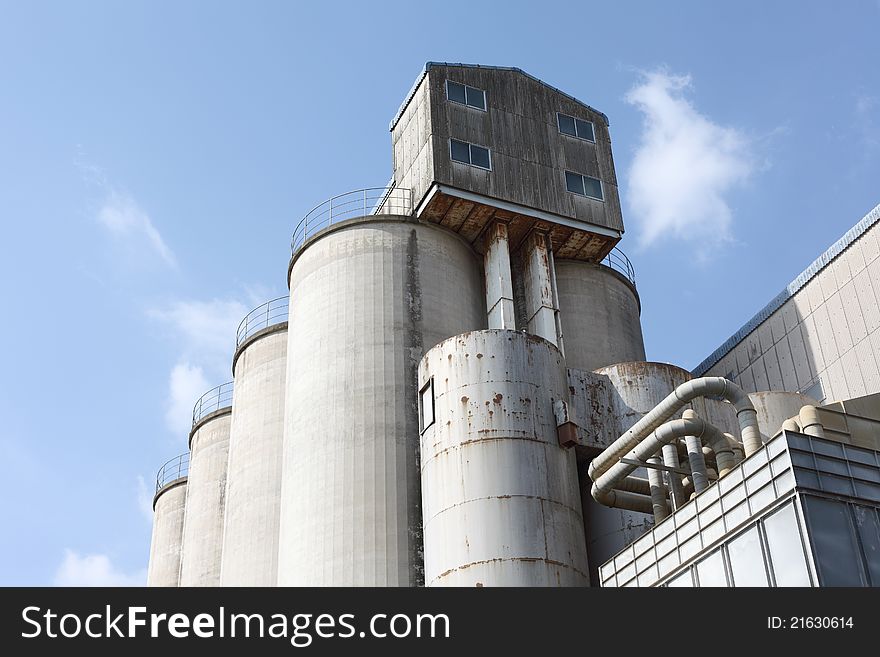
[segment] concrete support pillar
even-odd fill
[[[523,245],[523,273],[527,327],[528,333],[539,336],[558,346],[559,338],[557,327],[557,305],[554,300],[553,277],[550,252],[548,248],[546,234],[534,230]]]
[[[516,329],[515,323],[512,280],[507,224],[500,222],[495,222],[490,228],[484,263],[486,282],[486,288],[488,319],[488,328],[493,329]]]

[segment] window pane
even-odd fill
[[[810,541],[813,546],[822,586],[862,586],[859,554],[853,538],[849,511],[847,504],[812,496],[804,496],[809,529]]]
[[[569,116],[559,113],[557,114],[560,132],[573,136],[577,136],[575,124],[575,119]]]
[[[586,190],[586,195],[598,199],[603,199],[601,183],[597,179],[585,176],[584,179]]]
[[[734,586],[739,587],[769,586],[768,582],[765,567],[757,526],[753,526],[728,544],[728,551]]]
[[[684,572],[668,582],[666,586],[673,587],[693,587],[693,582],[690,568]]]
[[[803,547],[793,504],[790,503],[781,510],[771,515],[765,519],[764,524],[770,557],[771,567],[774,573],[777,586],[781,587],[810,586],[810,580]]]
[[[565,173],[567,190],[574,193],[584,195],[583,177],[581,175],[566,171]]]
[[[453,160],[470,164],[469,145],[465,142],[452,139],[451,142],[451,156]]]
[[[449,100],[465,104],[466,102],[466,98],[465,85],[464,85],[447,80],[447,96]]]
[[[697,564],[697,572],[700,587],[728,587],[723,558],[721,550],[717,550]]]
[[[432,379],[421,391],[422,429],[422,431],[434,423],[434,407],[433,384]]]
[[[484,91],[471,87],[467,87],[466,92],[467,100],[467,104],[473,107],[485,110],[486,108]]]
[[[578,137],[592,141],[595,141],[593,125],[592,123],[576,119],[576,129]]]
[[[471,153],[471,163],[476,166],[488,169],[490,168],[490,157],[488,149],[474,145],[470,145]]]
[[[855,521],[864,554],[867,560],[868,571],[871,579],[871,586],[880,588],[880,524],[877,513],[874,508],[857,505],[853,507]]]

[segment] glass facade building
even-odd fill
[[[762,587],[767,586],[880,586],[880,452],[812,436],[784,431],[737,467],[600,567],[602,586]]]

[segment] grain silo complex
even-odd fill
[[[518,69],[428,62],[390,123],[394,172],[387,185],[344,193],[320,203],[293,227],[292,253],[286,269],[289,295],[255,307],[230,339],[233,381],[206,393],[196,404],[188,452],[165,464],[158,475],[148,583],[153,586],[445,586],[880,585],[880,240],[877,207],[692,373],[667,363],[646,362],[635,270],[618,245],[625,233],[606,115]]]

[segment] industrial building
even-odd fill
[[[157,478],[148,584],[152,586],[429,586],[880,585],[880,239],[878,206],[693,372],[669,364],[646,362],[634,268],[617,246],[625,233],[606,115],[517,68],[428,63],[390,123],[394,174],[387,185],[340,194],[316,206],[294,228],[287,277],[290,295],[261,305],[242,319],[231,356],[233,380],[206,393],[195,405],[188,452],[164,464]]]

